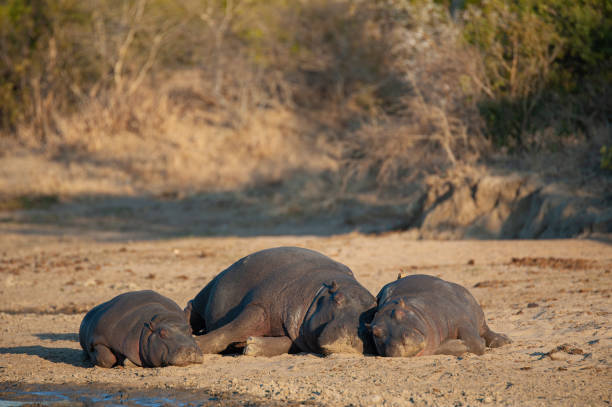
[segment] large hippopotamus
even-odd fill
[[[374,353],[375,349],[365,323],[369,322],[376,306],[375,298],[369,291],[359,284],[348,267],[312,250],[295,247],[279,247],[256,252],[239,260],[216,276],[187,306],[193,332],[197,335],[196,340],[204,353],[219,353],[231,347],[244,347],[243,354],[269,356],[290,352],[309,352],[321,354],[340,353]]]
[[[460,355],[468,351],[480,355],[484,353],[485,346],[498,347],[511,342],[508,336],[491,331],[486,323],[483,311],[473,296],[462,286],[428,275],[410,275],[385,285],[377,296],[378,306],[370,327],[379,355],[401,357],[440,354]]]
[[[202,363],[203,357],[193,337],[184,312],[175,302],[153,291],[146,290],[125,293],[95,307],[86,314],[80,326],[79,334],[80,344],[89,357],[96,365],[108,368],[120,364],[127,366],[132,364],[145,367],[157,367],[169,365],[183,366],[193,363]]]

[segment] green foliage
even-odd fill
[[[52,125],[50,117],[50,106],[60,109],[74,102],[68,89],[80,85],[84,77],[100,74],[92,71],[95,67],[91,58],[83,58],[83,51],[91,45],[82,43],[86,29],[91,25],[91,15],[82,9],[82,2],[75,0],[8,0],[0,5],[0,130],[14,129],[21,122],[30,122],[38,133],[46,133]]]
[[[612,79],[612,3],[605,0],[512,0],[470,1],[464,16],[464,37],[481,51],[484,71],[483,86],[488,97],[481,103],[481,109],[487,125],[489,137],[499,145],[526,148],[525,135],[533,130],[536,125],[557,128],[558,108],[585,98],[581,96],[591,83],[605,82],[594,95],[591,88],[588,95],[593,100],[605,100],[609,95],[609,84]],[[610,112],[605,111],[607,103],[594,107],[592,111],[582,113],[591,116],[604,116]],[[570,125],[574,131],[580,131],[581,120],[575,117]],[[567,131],[558,129],[559,135]]]
[[[607,0],[555,0],[549,2],[547,12],[541,16],[552,23],[560,36],[565,39],[565,51],[558,61],[560,68],[571,72],[576,76],[588,75],[594,73],[607,73],[610,80],[610,59],[612,55],[612,3]]]
[[[600,152],[601,157],[600,158],[600,168],[606,170],[612,171],[612,146],[607,146],[605,145],[601,147]]]
[[[10,0],[0,4],[0,127],[8,127],[16,125],[19,120],[23,120],[32,111],[33,95],[27,91],[32,77],[40,76],[43,68],[40,56],[48,42],[49,34],[49,19],[47,13],[47,5],[45,1],[27,0]]]
[[[254,94],[253,98],[276,98],[290,107],[333,114],[351,129],[368,120],[387,119],[384,115],[407,114],[406,100],[414,95],[416,85],[430,88],[444,84],[424,97],[421,106],[449,96],[454,91],[479,103],[480,113],[493,144],[518,150],[532,148],[529,135],[551,127],[559,138],[578,132],[588,133],[589,123],[610,118],[612,79],[612,2],[606,0],[183,0],[0,0],[0,131],[13,133],[20,123],[31,124],[41,135],[53,128],[54,113],[71,113],[91,101],[108,104],[110,111],[148,80],[155,82],[176,70],[197,68],[211,85],[211,97],[233,102],[244,94]],[[418,82],[430,77],[431,83],[412,83],[421,71],[432,69],[421,54],[440,54],[461,71],[466,45],[462,43],[457,54],[448,51],[455,44],[436,44],[431,39],[444,30],[456,32],[448,13],[450,9],[464,9],[458,20],[469,52],[479,50],[482,73],[456,72],[449,67],[421,75]],[[482,123],[471,116],[460,118],[471,126]]]
[[[537,0],[522,0],[510,2],[494,0],[485,2],[479,8],[471,7],[466,22],[464,33],[468,41],[483,51],[485,69],[490,91],[497,95],[515,98],[525,97],[536,92],[545,85],[554,62],[561,51],[563,40],[556,32],[553,25],[540,17],[538,12],[541,2]]]
[[[0,200],[0,210],[6,211],[19,210],[42,209],[46,209],[59,202],[59,197],[56,195],[34,195],[32,196],[26,195],[7,198]]]

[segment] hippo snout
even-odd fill
[[[426,347],[424,342],[419,343],[415,343],[407,341],[402,342],[392,342],[386,345],[383,353],[385,356],[394,357],[409,357],[416,356]]]
[[[363,353],[363,342],[359,337],[357,331],[353,332],[348,332],[342,329],[329,329],[323,331],[322,335],[318,338],[319,347],[324,355],[328,355],[334,353]]]
[[[370,327],[377,351],[380,355],[392,357],[405,357],[418,356],[426,347],[427,343],[424,334],[419,330],[415,328],[409,328],[402,326],[389,318],[377,318]]]
[[[197,347],[182,347],[178,349],[169,357],[168,364],[178,366],[185,366],[191,364],[198,364],[203,363],[203,355],[200,349],[196,346]]]
[[[404,334],[395,336],[393,335],[381,336],[375,337],[376,346],[380,355],[392,357],[410,357],[419,355],[426,348],[426,342],[423,336],[415,335],[411,335],[409,336]]]

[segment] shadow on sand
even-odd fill
[[[77,333],[41,333],[33,335],[43,340],[60,341],[72,341],[77,342],[79,341],[79,337]]]
[[[53,348],[36,345],[30,346],[4,347],[0,347],[0,354],[19,354],[35,356],[42,358],[54,363],[64,363],[79,367],[90,367],[91,363],[87,359],[84,353],[81,349],[65,348]]]
[[[244,394],[225,394],[211,391],[207,389],[190,390],[176,389],[148,389],[144,390],[140,389],[123,387],[98,385],[94,386],[27,384],[8,382],[0,383],[0,406],[42,405],[99,406],[119,405],[157,407],[178,405],[183,406],[286,406],[321,405],[312,400],[298,401],[280,401]]]
[[[412,210],[415,202],[422,200],[423,192],[417,187],[407,188],[403,198],[395,198],[388,202],[356,196],[352,198],[326,197],[327,191],[319,191],[316,198],[307,198],[296,196],[298,187],[292,186],[263,186],[235,191],[206,193],[184,197],[172,196],[97,196],[79,197],[63,202],[59,199],[47,206],[0,212],[0,233],[5,232],[27,236],[88,236],[98,241],[152,240],[182,237],[233,236],[241,237],[287,235],[305,235],[326,236],[351,232],[374,233],[400,229],[413,218]]]
[[[544,193],[540,183],[533,191],[502,202],[491,201],[491,210],[478,209],[473,197],[462,194],[468,184],[448,185],[448,190],[432,202],[424,184],[416,181],[388,194],[369,187],[362,191],[356,186],[348,191],[337,191],[336,183],[323,181],[325,174],[297,172],[283,182],[221,192],[207,192],[186,196],[172,194],[129,196],[85,196],[66,201],[59,199],[44,199],[44,205],[25,207],[18,210],[0,212],[0,234],[17,234],[25,236],[84,237],[97,241],[153,240],[186,237],[214,237],[221,236],[244,237],[292,235],[327,236],[354,232],[377,234],[392,231],[415,230],[415,237],[424,236],[428,238],[468,237],[472,239],[561,238],[602,235],[604,239],[612,232],[612,196],[576,198],[570,190],[560,187]],[[477,186],[490,195],[498,192],[495,186],[481,186]]]

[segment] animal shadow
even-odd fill
[[[79,338],[78,334],[74,333],[42,333],[38,334],[35,334],[35,336],[42,340],[61,341],[73,341],[78,342]]]
[[[30,346],[0,347],[0,354],[22,354],[36,356],[40,357],[54,363],[64,363],[72,365],[76,367],[90,367],[91,363],[87,359],[84,353],[81,349],[65,348],[51,348],[38,345],[34,345]]]

